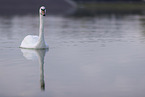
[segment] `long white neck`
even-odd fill
[[[40,14],[40,23],[39,34],[39,38],[37,43],[36,48],[47,48],[47,46],[45,42],[44,35],[44,19],[43,21],[44,17]]]
[[[45,17],[40,14],[40,22],[39,35],[39,40],[44,40],[44,19],[43,21],[44,18]]]

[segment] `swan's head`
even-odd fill
[[[40,11],[40,15],[45,16],[46,14],[46,10],[44,6],[40,7],[39,13]]]

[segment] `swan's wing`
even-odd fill
[[[27,42],[29,44],[35,44],[38,40],[38,36],[30,35],[29,35],[25,37],[23,41]]]
[[[33,48],[35,45],[36,47],[36,45],[38,41],[39,37],[34,35],[30,35],[26,36],[22,42],[20,47],[27,48]]]

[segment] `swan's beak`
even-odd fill
[[[42,10],[42,15],[45,16],[46,15],[44,10],[43,12]]]

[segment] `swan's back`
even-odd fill
[[[20,47],[23,48],[34,48],[37,44],[39,37],[34,35],[29,35],[27,36],[26,36],[22,42]]]

